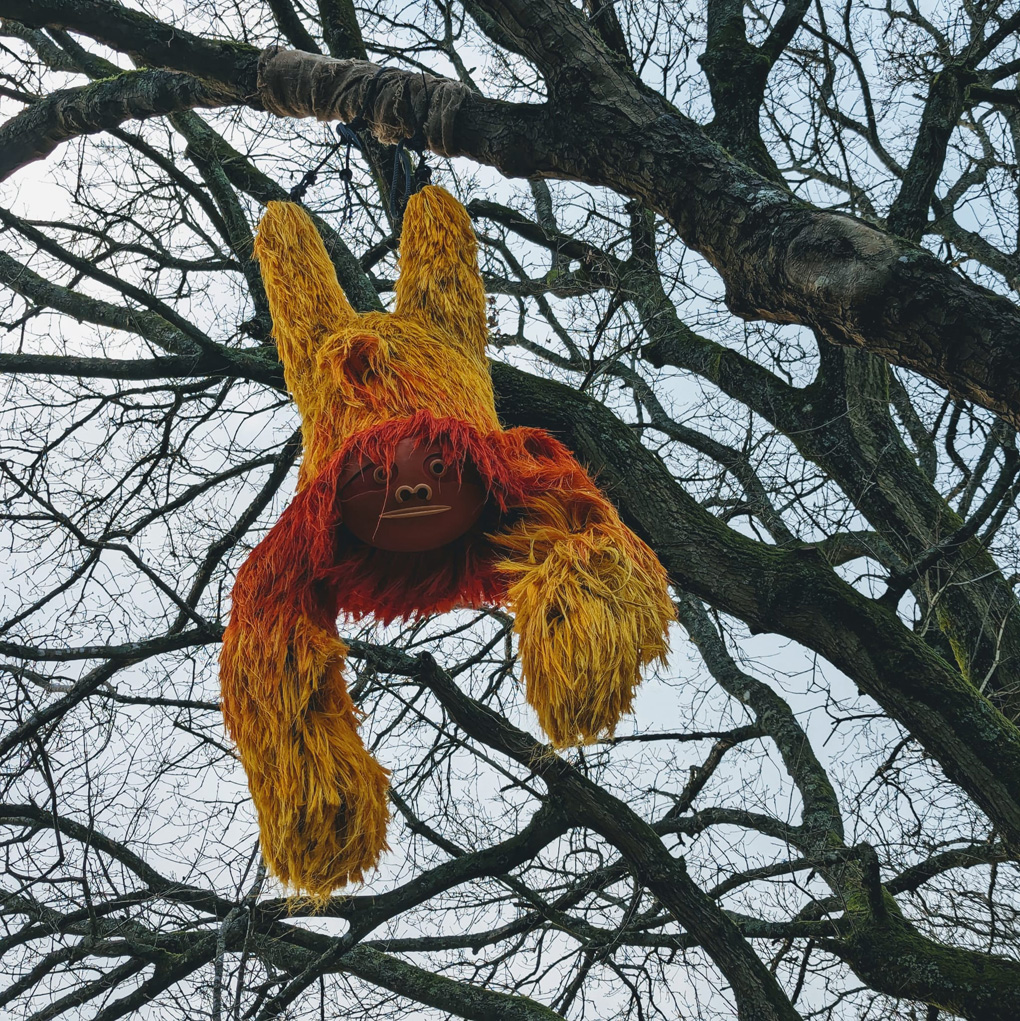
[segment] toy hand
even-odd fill
[[[232,612],[221,655],[222,704],[228,731],[236,742],[259,818],[263,854],[269,867],[288,886],[322,900],[334,889],[362,879],[386,847],[388,774],[365,749],[357,730],[360,715],[347,692],[343,671],[347,649],[336,632],[329,591],[314,586],[315,541],[306,541],[308,499],[297,498],[239,571],[234,591]]]
[[[509,556],[498,567],[511,578],[507,598],[514,612],[527,699],[554,745],[560,747],[591,742],[603,735],[612,735],[622,714],[629,712],[643,666],[666,655],[668,625],[674,618],[665,572],[650,549],[620,521],[615,511],[588,480],[593,494],[552,491],[528,508],[527,516],[498,540]]]

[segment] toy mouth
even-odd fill
[[[446,512],[452,509],[449,505],[430,505],[423,507],[415,507],[384,512],[378,516],[382,519],[409,518],[423,516],[430,516]]]

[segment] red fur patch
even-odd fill
[[[293,501],[238,574],[233,603],[252,607],[265,599],[262,610],[269,615],[284,602],[294,605],[296,595],[304,613],[332,630],[332,618],[342,613],[357,619],[370,613],[381,622],[501,602],[507,584],[495,569],[497,557],[489,537],[514,512],[549,491],[569,491],[574,502],[602,504],[606,501],[567,448],[541,429],[519,428],[482,434],[463,421],[422,411],[408,418],[393,420],[352,435]],[[396,445],[405,438],[415,438],[417,445],[438,445],[446,462],[457,472],[470,459],[490,491],[490,506],[474,530],[447,547],[423,553],[396,553],[376,549],[358,540],[342,526],[337,497],[339,479],[352,460],[367,459],[378,465],[392,466]]]

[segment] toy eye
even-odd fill
[[[428,466],[428,471],[435,477],[439,478],[444,476],[448,470],[447,466],[442,460],[437,458],[431,461]]]
[[[373,475],[373,479],[377,484],[382,485],[388,481],[389,474],[386,468],[380,466],[375,468]]]

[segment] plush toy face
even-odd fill
[[[394,552],[423,552],[447,545],[468,532],[479,520],[489,495],[477,471],[468,463],[458,468],[445,463],[438,447],[434,445],[417,446],[411,438],[397,443],[393,464],[389,468],[364,460],[350,467],[340,479],[338,495],[343,523],[355,537],[373,547]]]

